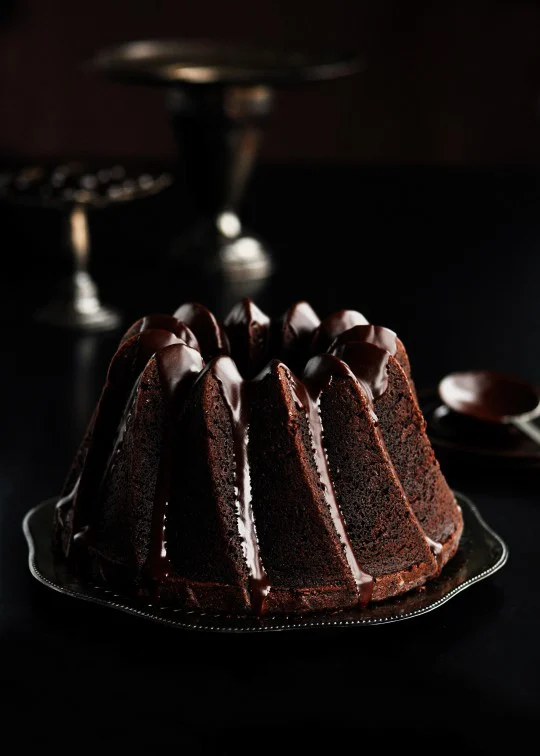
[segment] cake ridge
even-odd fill
[[[120,453],[129,424],[132,417],[133,405],[141,384],[142,372],[137,378],[130,393],[123,413],[119,423],[116,435],[111,452],[104,466],[100,484],[99,485],[101,489],[109,476],[113,473],[117,456]]]
[[[295,372],[301,373],[306,362],[309,357],[314,332],[321,322],[317,314],[308,302],[302,300],[296,302],[280,317],[273,320],[271,324],[271,352],[276,354],[278,358],[282,360]]]
[[[355,340],[359,333],[355,327],[341,335],[345,337],[340,344],[340,336],[336,340],[332,348],[332,353],[343,362],[344,366],[350,370],[356,379],[366,391],[374,417],[378,423],[375,405],[375,400],[383,395],[388,387],[388,360],[394,353],[372,341],[359,341]],[[434,556],[438,559],[442,555],[443,545],[429,536],[419,522],[418,523]],[[379,432],[381,442],[387,447],[381,433]],[[368,334],[377,337],[376,331]],[[389,452],[388,457],[395,471]]]
[[[328,351],[335,354],[338,348],[350,343],[371,343],[387,351],[391,354],[395,356],[397,349],[397,334],[389,328],[372,324],[357,325],[344,331],[335,338],[329,347]]]
[[[387,350],[372,343],[360,341],[351,341],[338,346],[333,350],[333,355],[346,365],[365,389],[374,411],[374,401],[385,393],[388,387],[388,360],[391,353]]]
[[[181,323],[189,328],[196,337],[201,352],[205,360],[208,361],[219,354],[229,354],[229,346],[226,334],[213,313],[207,308],[199,303],[192,302],[181,305],[175,312],[174,315]]]
[[[221,387],[222,396],[230,412],[233,436],[235,463],[237,512],[238,516],[237,524],[243,545],[243,550],[250,575],[250,594],[255,612],[259,615],[265,614],[267,597],[272,589],[261,557],[254,515],[251,503],[250,469],[248,453],[249,433],[249,401],[246,395],[246,383],[237,369],[234,361],[229,356],[221,356],[214,359],[208,366],[208,371],[212,373]]]
[[[326,352],[334,339],[342,333],[358,325],[367,325],[370,323],[363,314],[355,310],[343,309],[332,313],[322,320],[313,333],[312,342],[312,354]]]
[[[380,428],[374,405],[375,399],[383,394],[387,387],[386,378],[381,375],[386,372],[389,353],[382,348],[370,343],[352,342],[350,346],[357,347],[360,353],[355,354],[351,364],[335,354],[323,354],[312,358],[306,367],[306,372],[316,384],[319,397],[329,387],[334,376],[349,377],[356,384],[367,401],[373,423],[373,430],[379,447],[403,503],[418,533],[427,544],[440,569],[440,563],[438,557],[442,550],[442,545],[434,541],[426,534],[411,505],[398,476]]]
[[[321,321],[307,302],[294,303],[281,319],[269,318],[247,298],[222,322],[197,302],[181,306],[174,315],[152,315],[139,319],[126,333],[112,362],[101,398],[75,462],[55,512],[56,549],[95,578],[113,582],[116,574],[102,564],[116,559],[129,584],[141,595],[166,600],[173,596],[185,606],[249,612],[261,616],[268,612],[306,611],[366,604],[420,585],[435,574],[435,556],[440,568],[456,551],[463,526],[444,478],[428,465],[434,454],[417,417],[419,410],[405,347],[392,330],[372,325],[356,310],[340,310]],[[408,544],[389,561],[374,551],[358,526],[380,532],[371,511],[389,528],[384,544]],[[420,460],[427,482],[403,483],[415,477],[414,460]],[[175,450],[182,448],[179,472],[171,472]],[[410,576],[402,565],[419,553],[423,559],[409,562]],[[340,418],[349,418],[345,436],[340,428]],[[270,371],[273,383],[256,385]],[[114,530],[125,516],[127,531]],[[418,448],[402,434],[411,430]],[[271,541],[280,532],[279,548]],[[359,467],[356,455],[366,453]],[[201,442],[192,447],[191,434]],[[210,553],[224,555],[213,562]],[[199,455],[208,460],[199,468]],[[231,338],[232,326],[240,330]]]
[[[267,361],[269,356],[270,326],[272,320],[247,296],[231,310],[224,321],[224,327],[229,342],[230,352],[243,378],[251,378]]]
[[[100,398],[93,428],[91,441],[80,476],[80,484],[73,496],[72,530],[71,539],[67,546],[68,553],[75,541],[85,538],[96,514],[93,498],[98,499],[101,487],[106,475],[119,428],[128,408],[134,387],[152,355],[164,347],[182,342],[173,333],[162,329],[149,329],[132,336],[123,342],[110,363],[106,382]],[[95,443],[97,435],[100,444]]]
[[[306,413],[315,461],[327,505],[330,512],[333,524],[343,548],[346,559],[357,588],[359,603],[363,605],[368,603],[371,597],[373,582],[373,578],[361,569],[356,557],[347,530],[346,521],[339,505],[331,479],[326,451],[324,445],[324,432],[318,399],[323,386],[315,388],[307,381],[303,382],[297,378],[287,369],[291,384],[290,384],[297,403]]]
[[[166,538],[166,529],[167,511],[171,490],[172,464],[175,447],[174,440],[174,426],[176,418],[194,381],[204,367],[204,362],[200,352],[184,343],[169,346],[158,351],[151,361],[155,360],[162,387],[166,397],[169,410],[163,433],[157,478],[154,494],[154,502],[150,530],[150,541],[146,562],[143,568],[143,579],[147,578],[151,583],[151,589],[154,596],[160,592],[156,582],[170,575],[171,565],[167,555]]]
[[[120,346],[130,338],[149,330],[163,330],[168,331],[183,341],[189,346],[194,348],[200,350],[198,342],[193,332],[188,325],[172,315],[160,313],[155,313],[144,316],[133,323],[124,334],[120,342]]]

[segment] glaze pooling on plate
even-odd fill
[[[334,612],[322,612],[306,616],[268,616],[262,619],[251,616],[217,615],[178,610],[128,599],[98,585],[86,585],[66,570],[65,565],[54,561],[50,536],[50,519],[57,499],[46,501],[30,511],[24,519],[23,528],[29,547],[29,564],[32,575],[47,587],[66,595],[108,607],[175,628],[214,632],[246,633],[267,632],[327,627],[346,627],[385,624],[413,618],[437,609],[462,591],[499,570],[507,560],[508,550],[501,538],[485,523],[470,500],[461,494],[455,494],[462,509],[465,522],[464,534],[455,558],[447,564],[439,577],[419,590],[368,607]]]

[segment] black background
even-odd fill
[[[412,744],[421,751],[500,752],[509,737],[519,753],[525,738],[535,736],[539,712],[539,658],[538,539],[540,520],[537,472],[444,468],[452,484],[475,500],[483,516],[508,544],[511,558],[503,570],[429,615],[391,626],[244,638],[198,635],[159,627],[56,595],[30,578],[21,524],[25,511],[58,492],[100,388],[115,341],[113,337],[72,338],[34,326],[32,310],[51,295],[51,282],[62,267],[58,218],[43,212],[3,208],[0,366],[0,684],[3,690],[1,737],[70,751],[87,743],[155,753],[160,746],[179,747],[181,753],[283,752],[287,742],[299,749],[318,743],[331,754],[344,746],[344,728],[354,728],[353,748],[381,749]],[[473,367],[512,370],[540,383],[538,280],[540,272],[540,195],[536,173],[506,169],[260,167],[246,203],[246,219],[271,241],[281,264],[275,278],[255,299],[275,315],[296,298],[309,298],[322,316],[338,306],[363,310],[369,320],[395,328],[408,348],[417,385],[430,386],[448,370]],[[144,213],[131,206],[94,217],[94,271],[107,300],[125,309],[127,320],[153,310],[171,311],[183,301],[197,298],[221,311],[232,293],[188,276],[166,259],[170,238],[183,222],[183,200],[172,191],[148,202]],[[295,731],[291,741],[277,730],[285,726]]]
[[[358,50],[368,63],[362,74],[281,92],[263,151],[265,162],[381,163],[487,165],[500,161],[540,165],[540,3],[536,0],[308,0],[199,0],[190,3],[167,0],[97,0],[85,3],[62,0],[2,0],[0,8],[0,156],[42,160],[70,156],[96,158],[170,160],[177,154],[172,131],[164,115],[163,94],[148,88],[118,86],[83,73],[80,65],[99,48],[131,40],[169,37],[223,39],[237,43],[281,49]]]

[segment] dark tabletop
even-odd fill
[[[52,593],[30,576],[21,525],[25,511],[58,492],[101,386],[116,336],[75,338],[33,325],[31,311],[50,296],[52,284],[66,263],[59,242],[60,218],[38,211],[0,208],[2,240],[0,307],[2,334],[0,345],[0,690],[6,691],[0,706],[0,739],[14,735],[24,742],[68,749],[89,742],[127,748],[183,745],[182,753],[236,753],[243,746],[281,751],[286,741],[275,729],[293,727],[298,744],[328,737],[328,752],[337,753],[343,726],[358,729],[358,746],[409,742],[429,751],[498,752],[509,734],[515,744],[535,732],[539,720],[540,622],[537,543],[540,532],[539,473],[443,465],[452,485],[470,496],[510,549],[509,563],[496,575],[476,585],[431,614],[395,625],[246,637],[204,635],[166,628]],[[418,387],[431,386],[448,370],[474,368],[510,369],[540,384],[540,183],[533,171],[397,168],[279,167],[260,168],[246,203],[246,218],[273,244],[280,264],[277,274],[255,297],[260,306],[276,315],[295,299],[308,298],[321,315],[342,307],[359,309],[373,322],[395,328],[407,346]],[[93,269],[106,299],[124,309],[127,322],[148,311],[170,311],[184,301],[197,298],[222,313],[234,295],[216,284],[189,276],[165,255],[172,236],[185,220],[183,200],[170,190],[160,198],[95,216]],[[225,732],[231,727],[256,727],[252,735]]]

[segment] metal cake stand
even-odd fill
[[[190,266],[211,274],[223,275],[228,282],[261,280],[270,276],[274,264],[270,249],[260,237],[244,228],[239,215],[240,206],[259,148],[264,128],[273,109],[276,88],[345,76],[359,71],[364,65],[357,54],[331,53],[308,53],[276,49],[272,50],[203,40],[144,40],[136,41],[99,51],[87,65],[88,70],[123,83],[134,83],[164,88],[178,146],[179,178],[184,185],[186,198],[194,205],[195,219],[190,229],[173,244],[172,256]]]
[[[121,324],[121,315],[116,309],[101,303],[98,287],[89,270],[91,248],[90,213],[122,203],[145,198],[158,193],[172,184],[172,176],[167,173],[131,173],[123,166],[115,165],[92,169],[80,162],[73,161],[51,167],[39,165],[28,166],[16,171],[0,174],[0,201],[30,208],[42,208],[61,213],[64,221],[64,238],[60,241],[68,250],[72,263],[72,274],[61,282],[53,298],[33,316],[37,322],[81,332],[103,332],[117,329]]]

